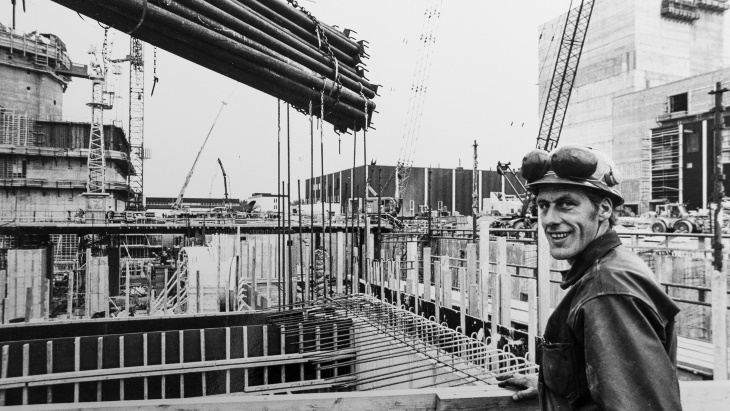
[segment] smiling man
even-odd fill
[[[681,408],[676,369],[676,337],[673,320],[680,309],[662,290],[648,266],[634,253],[623,247],[613,227],[615,220],[613,210],[625,201],[617,188],[618,183],[613,162],[601,153],[586,146],[563,146],[550,153],[535,149],[523,159],[522,174],[536,198],[542,226],[546,234],[552,257],[570,262],[571,267],[563,276],[561,288],[568,290],[548,320],[538,356],[540,375],[516,375],[500,377],[500,386],[515,386],[523,389],[514,395],[515,401],[539,394],[541,407],[546,410],[676,410]]]

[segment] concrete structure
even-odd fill
[[[190,211],[191,212],[207,212],[217,207],[225,207],[226,202],[226,198],[186,198],[184,197],[182,201],[182,208]],[[172,205],[176,202],[176,197],[145,197],[145,205],[148,210],[172,210]],[[239,199],[228,199],[228,204],[235,210],[240,209],[241,203]]]
[[[412,167],[406,191],[400,198],[404,201],[399,215],[410,217],[418,214],[429,202],[429,184],[431,185],[431,209],[472,216],[473,170],[460,167],[454,168],[440,168]],[[365,192],[366,176],[370,177],[370,186],[374,190],[368,193],[368,197],[375,198],[380,187],[380,197],[394,197],[396,185],[396,166],[361,166],[328,174],[323,177],[319,176],[314,179],[313,191],[310,192],[310,178],[305,181],[303,202],[309,205],[310,201],[341,204],[344,209],[337,212],[344,212],[350,199],[362,198]],[[478,190],[480,207],[483,207],[483,200],[489,198],[491,191],[509,195],[517,194],[495,170],[479,170]]]
[[[623,180],[621,187],[630,208],[645,212],[651,199],[650,161],[647,156],[649,149],[644,143],[659,116],[671,110],[668,90],[648,91],[644,95],[638,92],[689,78],[697,78],[687,83],[688,91],[696,89],[710,89],[719,75],[706,74],[722,69],[729,61],[724,54],[728,20],[725,12],[729,6],[726,1],[612,0],[596,0],[579,68],[559,144],[578,143],[586,144],[610,154],[616,161]],[[541,117],[565,19],[565,15],[542,25],[539,46],[540,78],[540,115]],[[637,106],[643,106],[645,110],[637,110]]]
[[[276,194],[266,193],[253,193],[245,202],[250,205],[253,201],[253,211],[263,213],[278,213],[283,209],[285,209],[286,205],[281,203],[286,201],[286,196],[280,196]]]
[[[0,26],[0,192],[0,214],[6,219],[49,219],[66,220],[80,209],[86,209],[86,199],[81,195],[86,189],[90,123],[61,122],[63,95],[73,76],[83,75],[87,67],[71,64],[64,43],[52,34],[25,34]],[[123,210],[127,199],[129,164],[129,146],[123,130],[115,125],[104,125],[104,134],[106,153],[106,191],[110,194],[109,205],[115,210]]]

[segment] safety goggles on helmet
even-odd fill
[[[595,189],[610,195],[616,207],[624,203],[623,197],[616,187],[619,183],[614,163],[602,153],[587,146],[575,145],[566,145],[549,152],[537,149],[530,152],[523,158],[521,171],[522,175],[527,181],[527,188],[536,193],[540,186],[549,184],[556,185],[575,185]]]

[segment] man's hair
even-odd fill
[[[598,211],[600,204],[604,199],[609,199],[611,203],[612,208],[612,212],[608,220],[609,224],[609,228],[613,228],[618,220],[615,211],[615,201],[609,196],[597,190],[589,189],[584,190],[586,195]]]

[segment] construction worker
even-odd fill
[[[612,228],[616,220],[613,211],[625,201],[617,188],[616,168],[612,161],[600,152],[583,146],[572,145],[559,148],[550,153],[543,150],[533,150],[523,159],[522,174],[534,195],[553,259],[568,260],[572,267],[563,274],[561,288],[568,291],[548,319],[537,359],[541,369],[538,375],[505,375],[498,377],[501,386],[520,388],[512,397],[517,400],[538,396],[543,410],[596,409],[631,410],[681,410],[679,387],[676,374],[676,348],[675,317],[680,310],[659,285],[653,273],[640,257],[622,246],[618,235]]]

